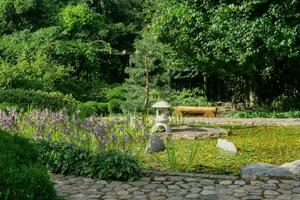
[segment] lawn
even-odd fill
[[[252,163],[263,162],[279,165],[288,162],[300,159],[300,126],[294,126],[289,127],[263,126],[252,127],[240,126],[228,126],[223,128],[231,129],[232,135],[225,138],[234,143],[238,148],[239,152],[237,155],[227,154],[215,148],[217,140],[192,141],[180,140],[175,141],[174,144],[176,155],[176,163],[178,171],[188,171],[190,154],[198,147],[192,163],[192,172],[206,173],[239,175],[240,169],[243,165]],[[144,167],[149,169],[150,168],[166,170],[170,167],[168,160],[167,152],[163,152],[155,154],[145,154],[140,151],[136,156],[141,160]]]

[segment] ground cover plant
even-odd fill
[[[207,140],[197,141],[177,140],[173,141],[173,146],[176,159],[175,158],[171,159],[171,167],[169,161],[169,152],[163,152],[156,154],[138,154],[137,157],[143,161],[144,167],[165,170],[172,168],[178,171],[187,171],[203,173],[224,174],[228,174],[239,175],[241,167],[247,164],[261,162],[269,163],[278,165],[300,159],[300,126],[294,126],[289,127],[265,126],[249,127],[243,126],[227,126],[223,128],[229,129],[232,131],[232,135],[226,138],[238,146],[239,152],[236,156],[224,153],[215,148],[217,140]],[[192,165],[190,160],[192,156]],[[176,160],[176,164],[174,164],[174,160]]]
[[[125,153],[119,151],[115,149],[112,149],[98,153],[96,153],[88,149],[76,146],[69,143],[57,143],[41,140],[37,142],[41,156],[42,163],[53,173],[68,174],[80,176],[90,177],[101,180],[108,180],[131,181],[136,180],[140,177],[141,173],[141,169],[138,161],[133,157]]]
[[[236,112],[227,114],[225,117],[230,118],[300,118],[300,111],[296,111],[280,112],[271,111],[267,112],[268,111],[262,112],[264,111],[259,112],[255,112],[251,111],[252,112]]]
[[[16,135],[11,135],[10,133],[0,130],[0,199],[7,200],[15,199],[34,200],[52,200],[56,199],[56,196],[54,188],[54,184],[50,179],[49,175],[45,167],[41,163],[39,159],[39,154],[34,145],[29,143],[28,139],[23,138]]]

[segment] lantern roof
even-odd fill
[[[164,101],[160,101],[152,105],[152,108],[171,108],[172,107],[168,102]]]

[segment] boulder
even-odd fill
[[[284,164],[280,166],[288,170],[294,174],[295,175],[300,176],[300,160],[296,160],[296,161],[288,163],[284,163]]]
[[[265,177],[293,177],[294,175],[287,169],[280,166],[273,165],[265,163],[257,163],[255,164],[251,164],[244,166],[241,170],[241,174],[243,178],[255,178],[260,176]]]
[[[172,131],[166,135],[164,135],[174,139],[187,140],[198,140],[215,139],[229,135],[229,132],[224,129],[223,129],[216,127],[200,127],[189,125],[184,125],[182,126],[178,126],[172,127]]]
[[[166,148],[163,141],[160,136],[156,135],[157,136],[152,137],[149,141],[146,148],[145,152],[160,152],[165,150]]]
[[[231,152],[233,153],[237,153],[238,150],[237,149],[233,143],[228,141],[224,139],[218,139],[218,141],[216,147],[217,147],[224,150],[225,151]]]

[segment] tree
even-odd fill
[[[300,21],[299,16],[299,7],[297,1],[288,0],[282,1],[242,1],[233,3],[233,1],[177,1],[170,0],[155,4],[155,8],[146,8],[145,12],[152,11],[150,25],[150,31],[155,31],[159,41],[171,47],[173,51],[170,60],[173,78],[192,77],[204,75],[216,81],[216,77],[223,82],[229,82],[233,87],[228,89],[233,97],[237,90],[242,91],[245,100],[249,107],[253,107],[256,99],[269,104],[273,99],[291,89],[299,96],[299,85],[296,77],[291,72],[296,73],[299,77],[299,30],[298,25]]]
[[[148,108],[151,102],[152,104],[154,99],[151,99],[153,93],[158,92],[156,98],[162,98],[164,94],[160,92],[167,92],[169,85],[169,72],[166,66],[164,66],[166,59],[165,55],[168,51],[168,47],[164,45],[157,41],[157,40],[153,34],[145,31],[142,35],[142,39],[137,41],[135,44],[135,48],[136,50],[132,56],[132,60],[133,66],[125,69],[129,76],[124,85],[127,91],[127,105],[128,109],[135,110],[144,110]]]

